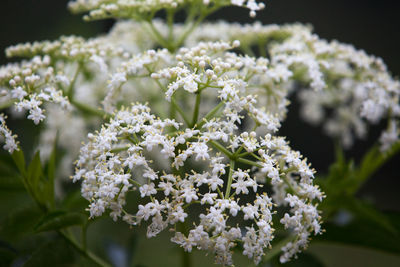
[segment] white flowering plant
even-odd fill
[[[81,265],[120,266],[112,258],[100,257],[91,251],[87,229],[100,221],[106,221],[128,235],[133,232],[155,239],[167,235],[171,243],[182,250],[182,266],[192,266],[191,254],[201,250],[216,264],[224,266],[294,262],[308,246],[312,238],[320,240],[355,242],[351,237],[340,239],[354,225],[346,221],[348,228],[337,226],[337,218],[345,212],[387,234],[397,236],[397,225],[386,215],[354,197],[360,186],[399,150],[400,84],[388,71],[382,60],[346,44],[319,38],[309,26],[299,24],[271,25],[218,22],[203,22],[207,16],[224,7],[236,6],[248,9],[251,18],[266,7],[261,1],[245,0],[75,0],[68,4],[73,13],[84,13],[84,20],[117,19],[110,33],[90,39],[73,36],[62,36],[58,40],[20,44],[7,48],[6,57],[22,59],[0,67],[0,134],[4,150],[8,152],[1,159],[1,187],[22,187],[36,205],[28,225],[40,242],[50,244],[61,237],[62,245],[82,255],[74,263]],[[307,122],[318,125],[337,143],[337,159],[326,176],[318,175],[306,158],[291,147],[288,139],[278,133],[286,118],[292,96],[299,98],[301,116]],[[357,165],[345,160],[342,149],[352,146],[355,140],[366,136],[371,125],[379,122],[388,123],[377,142]],[[40,129],[35,147],[29,150],[13,132],[8,120],[24,116]],[[13,252],[9,262],[21,260],[34,266],[40,252],[35,251],[29,259]],[[15,220],[12,214],[4,220],[4,225],[11,225]],[[187,17],[183,23],[176,23],[177,14]],[[377,241],[369,246],[382,248],[382,242]],[[29,129],[24,129],[21,135],[30,135]],[[400,252],[398,244],[391,251]],[[95,235],[101,239],[102,232]]]

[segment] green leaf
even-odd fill
[[[45,231],[58,230],[75,225],[80,225],[84,224],[87,220],[86,216],[80,213],[68,213],[64,211],[55,211],[49,213],[42,217],[38,224],[34,228],[36,232],[41,232]]]
[[[47,166],[47,176],[49,180],[54,181],[55,177],[56,163],[57,145],[56,147],[57,141],[57,139],[54,143],[53,148],[48,161]]]
[[[3,219],[0,224],[0,236],[7,240],[15,240],[19,238],[28,234],[33,233],[34,226],[36,225],[43,213],[38,209],[36,205],[31,204],[24,207],[17,206],[10,211],[9,212],[8,216]],[[15,203],[9,203],[12,205]],[[21,205],[21,203],[18,204]]]
[[[338,146],[336,148],[336,161],[330,167],[329,172],[327,177],[321,179],[321,178],[316,179],[316,183],[321,185],[324,192],[331,197],[342,194],[346,192],[352,182],[353,178],[354,170],[355,169],[353,161],[347,161],[344,154],[343,150]]]
[[[19,148],[19,150],[14,151],[12,155],[14,162],[21,174],[24,175],[26,171],[25,159],[24,154],[21,148]]]
[[[27,174],[28,182],[34,190],[35,192],[39,193],[38,190],[38,186],[40,179],[43,175],[43,173],[40,159],[40,155],[39,151],[37,151],[34,156],[31,162],[28,167],[28,172]]]
[[[66,210],[75,211],[80,210],[84,211],[87,207],[89,203],[86,199],[82,197],[80,190],[78,188],[75,190],[73,190],[66,195],[63,199],[61,204],[63,209]]]
[[[50,207],[54,207],[55,203],[54,194],[54,183],[55,177],[56,163],[57,145],[56,147],[57,142],[57,138],[56,137],[50,157],[46,165],[45,170],[46,168],[47,179],[44,185],[43,192],[45,199],[50,206]]]
[[[398,234],[398,230],[394,227],[392,223],[386,215],[378,210],[373,206],[363,201],[359,200],[355,198],[349,198],[346,198],[345,207],[349,210],[355,215],[361,219],[365,219],[377,224],[377,225],[394,234]]]
[[[323,226],[325,230],[325,234],[314,237],[313,239],[323,242],[329,242],[340,243],[349,245],[353,245],[399,254],[400,252],[400,234],[395,234],[381,227],[377,227],[376,223],[372,223],[370,220],[362,219],[356,219],[346,225],[340,226],[330,223],[325,223]],[[384,213],[390,222],[396,229],[400,229],[400,213]]]
[[[352,192],[356,192],[361,184],[375,173],[382,165],[399,152],[400,148],[400,142],[396,142],[388,151],[382,153],[380,150],[378,145],[376,145],[369,150],[363,158],[358,169],[357,170],[354,176],[356,181],[353,189],[352,187]]]
[[[50,266],[71,266],[75,261],[75,254],[70,245],[60,238],[45,244],[34,251],[30,257],[22,266],[25,267]]]

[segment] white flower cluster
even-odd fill
[[[180,124],[172,120],[161,120],[150,114],[150,108],[137,104],[126,110],[122,110],[96,134],[89,134],[90,141],[81,149],[74,181],[82,179],[82,195],[91,202],[90,213],[92,217],[103,215],[107,208],[111,210],[110,214],[115,220],[121,216],[128,223],[134,225],[151,219],[151,223],[148,227],[147,237],[154,236],[167,227],[188,220],[188,211],[191,205],[198,205],[202,212],[193,221],[194,227],[187,235],[177,231],[172,241],[181,245],[188,252],[194,247],[215,252],[218,264],[232,265],[232,248],[239,242],[243,243],[243,253],[258,263],[273,238],[272,217],[273,201],[267,194],[262,192],[260,182],[264,183],[270,178],[280,194],[285,194],[291,210],[280,220],[285,226],[294,230],[297,236],[288,255],[282,256],[282,261],[286,261],[304,247],[311,232],[320,233],[319,215],[313,200],[322,200],[322,193],[312,183],[313,172],[297,152],[292,151],[283,139],[268,135],[260,140],[254,132],[241,134],[241,138],[229,132],[229,139],[244,139],[241,144],[249,154],[254,146],[259,156],[254,155],[255,159],[247,169],[234,168],[234,161],[227,165],[227,158],[215,153],[212,143],[222,138],[209,139],[213,131],[205,126],[201,129],[191,128],[182,129]],[[143,202],[132,212],[124,210],[127,193],[138,189]],[[153,149],[171,161],[170,168],[159,170],[148,156]],[[259,193],[253,202],[239,200],[241,196],[248,195],[250,190]],[[235,218],[243,218],[243,226],[231,226]],[[163,131],[169,126],[179,130],[169,134]],[[246,138],[253,138],[253,146],[246,146]],[[230,187],[235,191],[230,194]],[[285,203],[276,202],[281,206]],[[203,167],[209,165],[209,170]],[[225,189],[227,193],[221,193]]]
[[[272,218],[274,205],[290,206],[280,223],[294,231],[293,244],[281,258],[284,263],[307,245],[303,237],[320,231],[320,217],[315,203],[322,200],[323,194],[313,183],[313,171],[299,153],[291,149],[283,138],[267,134],[258,134],[254,131],[239,131],[239,127],[250,121],[258,132],[276,132],[280,126],[278,117],[257,107],[257,96],[252,94],[252,79],[257,80],[257,76],[268,75],[267,60],[244,57],[224,51],[239,47],[239,41],[231,43],[217,42],[201,43],[190,49],[182,48],[176,56],[176,66],[161,69],[151,74],[152,81],[160,85],[168,102],[174,103],[177,94],[187,94],[186,99],[197,98],[195,110],[200,109],[194,121],[184,120],[186,125],[167,118],[161,119],[151,114],[148,105],[135,104],[129,109],[121,109],[97,134],[88,134],[89,142],[81,148],[74,181],[82,179],[82,195],[91,202],[89,209],[92,217],[101,216],[107,209],[115,220],[120,216],[132,226],[151,219],[147,234],[150,238],[170,226],[174,227],[181,222],[192,221],[194,227],[187,232],[175,231],[175,235],[171,240],[190,252],[194,248],[213,251],[217,264],[232,265],[232,249],[240,242],[243,246],[243,254],[259,263],[273,238]],[[142,200],[135,211],[124,210],[127,194],[137,190]],[[134,61],[127,64],[117,75],[124,77],[134,65]],[[215,106],[206,110],[200,110],[202,98]],[[193,206],[199,211],[195,218],[190,218],[189,213]],[[165,52],[146,51],[144,58],[150,54],[154,57]],[[271,199],[265,192],[268,186],[274,193]],[[154,163],[164,160],[170,163],[163,167]],[[136,70],[143,71],[141,64]],[[157,159],[159,154],[165,159]],[[200,113],[203,119],[197,119]]]
[[[264,54],[268,59],[268,76],[259,76],[256,83],[259,89],[258,96],[267,98],[262,102],[274,113],[278,113],[281,118],[285,118],[288,94],[297,90],[301,106],[301,113],[304,120],[313,124],[323,124],[326,133],[333,137],[338,138],[345,147],[350,147],[356,137],[361,138],[367,135],[369,125],[388,119],[388,127],[382,134],[380,140],[382,150],[386,150],[399,140],[399,102],[400,88],[399,81],[393,78],[387,70],[381,59],[368,55],[363,51],[357,50],[350,45],[342,44],[336,41],[328,42],[313,34],[311,28],[300,24],[278,25],[269,25],[265,26],[258,23],[244,25],[224,22],[202,24],[201,30],[195,30],[186,41],[186,47],[192,47],[203,41],[227,41],[240,40],[241,45],[238,49],[249,55],[255,54],[251,49],[258,46],[257,53]],[[144,36],[143,30],[139,28],[137,23],[124,21],[116,24],[111,34],[118,34],[129,40],[135,39],[135,35]],[[167,24],[156,20],[155,25],[160,32],[168,32]],[[181,25],[175,25],[175,33],[177,37],[186,29]]]
[[[90,202],[89,210],[92,218],[109,211],[114,220],[121,218],[133,226],[149,220],[147,235],[152,238],[168,227],[175,232],[171,240],[190,252],[194,248],[214,252],[217,264],[232,265],[232,249],[240,244],[243,254],[258,264],[274,238],[274,230],[283,230],[291,240],[282,247],[281,261],[285,263],[306,247],[312,234],[321,233],[320,214],[316,206],[325,196],[313,183],[314,171],[300,153],[291,149],[284,137],[275,136],[286,116],[290,93],[297,91],[302,104],[301,113],[307,122],[323,124],[328,134],[341,139],[345,146],[351,145],[355,135],[361,137],[366,134],[368,125],[388,118],[389,126],[380,138],[382,150],[387,150],[399,139],[400,85],[389,73],[381,60],[347,45],[320,39],[305,25],[264,26],[259,23],[244,25],[221,22],[204,24],[199,30],[194,28],[205,16],[221,7],[233,5],[249,8],[251,17],[265,6],[260,0],[77,0],[70,3],[72,11],[88,13],[85,19],[130,18],[140,22],[118,21],[108,35],[87,40],[74,36],[62,37],[58,40],[16,45],[6,50],[8,57],[27,57],[31,59],[0,67],[0,104],[2,108],[13,107],[21,111],[29,110],[27,117],[37,124],[45,119],[45,107],[49,113],[40,138],[40,150],[46,158],[59,135],[58,145],[67,151],[63,162],[66,172],[80,149],[73,181],[82,180],[81,194]],[[152,19],[155,13],[164,8],[170,20],[182,8],[187,8],[191,22],[186,25],[167,23]],[[5,149],[11,153],[18,148],[15,138],[5,124],[5,116],[0,114],[0,136],[5,138]],[[127,194],[137,194],[140,203],[130,211]],[[99,132],[86,133],[110,117],[110,121],[104,124]],[[271,225],[274,218],[282,224]],[[178,230],[185,223],[187,230]]]
[[[244,53],[253,53],[249,48],[255,45],[259,45],[262,53],[267,54],[271,65],[287,80],[291,82],[292,86],[285,87],[290,90],[304,89],[299,91],[299,98],[301,102],[301,112],[304,120],[314,124],[323,123],[325,129],[328,134],[341,140],[343,145],[349,147],[353,142],[354,136],[363,137],[367,134],[368,123],[374,124],[384,119],[389,119],[388,128],[382,134],[380,139],[382,150],[388,150],[391,145],[399,140],[399,132],[398,128],[400,113],[399,99],[400,95],[400,82],[391,76],[381,59],[367,55],[363,50],[357,50],[352,46],[335,41],[327,42],[311,32],[311,28],[299,24],[279,26],[275,25],[264,26],[258,23],[248,25],[232,24],[223,22],[204,24],[201,30],[196,30],[188,40],[190,44],[203,40],[241,40]]]
[[[234,113],[229,114],[231,121],[231,125],[223,128],[230,127],[235,130],[234,123],[236,122],[240,123],[242,117],[239,113],[241,109],[238,107],[244,107],[257,124],[266,126],[269,131],[276,131],[280,125],[278,120],[283,118],[286,111],[287,99],[281,95],[269,95],[263,87],[266,84],[272,84],[277,81],[275,69],[271,68],[267,59],[261,57],[256,59],[246,56],[240,56],[235,53],[224,51],[239,47],[240,41],[233,41],[232,44],[224,42],[212,42],[202,43],[192,48],[182,48],[176,55],[177,66],[161,70],[152,74],[152,78],[171,81],[166,87],[165,93],[167,101],[171,101],[171,98],[180,87],[189,93],[200,94],[209,100],[204,103],[214,103],[216,97],[230,104]],[[205,106],[204,112],[210,108]],[[214,122],[207,122],[211,126]],[[214,90],[203,90],[209,88]],[[215,89],[223,89],[220,91]]]
[[[171,54],[165,49],[157,51],[153,50],[149,50],[143,53],[140,53],[125,62],[123,62],[116,72],[111,75],[107,89],[107,94],[103,102],[104,109],[108,112],[112,113],[114,109],[116,97],[120,95],[121,87],[127,82],[129,78],[141,78],[150,77],[151,73],[150,71],[156,67],[160,67],[164,66],[172,61]],[[135,87],[133,90],[137,90]],[[148,90],[151,88],[147,88],[147,92]]]
[[[58,148],[63,148],[66,152],[56,173],[67,178],[73,169],[72,163],[78,154],[80,146],[90,128],[94,126],[98,127],[99,123],[88,117],[83,117],[81,112],[78,112],[73,99],[84,99],[83,103],[89,107],[93,106],[94,111],[106,92],[107,73],[122,61],[130,57],[130,53],[110,42],[107,36],[86,40],[82,38],[73,36],[63,36],[59,40],[27,43],[9,47],[6,51],[7,57],[25,57],[32,58],[18,63],[11,63],[0,68],[0,83],[2,87],[0,98],[0,106],[5,107],[11,107],[11,115],[19,114],[14,111],[22,111],[29,110],[28,119],[32,119],[35,124],[47,119],[43,126],[38,145],[41,152],[42,159],[46,159],[50,154],[58,135]],[[85,72],[86,78],[81,74]]]
[[[252,17],[256,16],[256,12],[264,8],[265,4],[262,2],[254,0],[148,0],[144,1],[140,0],[76,0],[69,3],[69,7],[72,12],[76,13],[89,12],[83,19],[90,20],[109,18],[127,18],[131,19],[134,18],[139,20],[149,13],[154,13],[162,9],[175,9],[184,7],[190,5],[197,5],[199,10],[203,9],[205,7],[209,7],[218,8],[231,5],[242,7],[249,9]]]
[[[16,150],[18,150],[18,143],[16,140],[16,135],[13,135],[6,125],[5,120],[7,118],[4,114],[0,114],[0,138],[4,138],[5,142],[5,145],[2,147],[6,150],[10,152],[8,153],[12,153]]]
[[[30,43],[20,44],[7,48],[6,53],[7,57],[31,57],[39,55],[41,56],[45,55],[53,59],[71,61],[84,62],[91,61],[98,65],[102,69],[106,68],[106,64],[105,59],[119,57],[129,58],[131,56],[123,49],[115,46],[106,36],[85,40],[84,38],[75,36],[63,36],[55,41],[46,41]]]
[[[9,87],[9,90],[3,88],[0,102],[7,104],[8,103],[13,104],[18,111],[28,110],[29,114],[26,118],[33,120],[36,125],[45,118],[44,111],[40,106],[45,102],[52,102],[57,103],[64,108],[68,108],[70,104],[67,98],[64,96],[63,91],[58,89],[60,87],[68,87],[69,83],[69,79],[64,75],[54,73],[54,68],[50,65],[51,61],[49,56],[35,56],[32,60],[19,63],[11,63],[0,68],[0,84],[5,87]]]

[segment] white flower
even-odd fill
[[[211,205],[214,204],[214,200],[217,196],[217,194],[215,193],[208,193],[204,194],[201,200],[201,204],[205,205],[203,204],[207,203]]]
[[[204,142],[194,142],[196,143],[192,143],[192,148],[195,154],[197,154],[195,160],[199,160],[200,158],[203,160],[209,159],[210,157],[208,153],[209,148],[208,147]]]
[[[2,114],[0,114],[0,141],[3,136],[5,143],[3,147],[6,150],[10,153],[12,154],[15,150],[18,150],[18,142],[14,139],[16,139],[16,135],[12,135],[12,133],[8,128],[5,123],[5,119],[8,118]]]
[[[149,183],[151,184],[145,184],[143,185],[139,188],[141,195],[142,198],[146,196],[149,196],[157,193],[157,191],[156,191],[154,183]]]
[[[12,98],[16,98],[20,100],[21,100],[26,96],[28,95],[27,92],[25,92],[21,86],[19,86],[15,88],[11,91],[12,97]]]
[[[30,110],[29,114],[27,118],[33,120],[35,124],[39,124],[40,121],[44,120],[45,116],[43,114],[43,110],[37,107],[36,108],[30,109]]]
[[[184,211],[181,206],[177,206],[176,210],[171,214],[175,217],[174,218],[173,221],[177,221],[184,222],[186,217],[188,216]]]
[[[114,76],[113,74],[109,83],[109,88],[113,88],[114,89],[118,88],[124,83],[127,81],[126,74],[127,73],[115,73]]]
[[[94,55],[91,56],[90,60],[94,62],[98,67],[101,72],[103,73],[107,73],[108,71],[108,67],[103,58],[99,56],[94,54]]]
[[[188,186],[181,190],[182,194],[181,196],[186,199],[184,200],[188,203],[192,202],[192,200],[198,200],[198,195],[197,197],[196,191],[195,189]]]

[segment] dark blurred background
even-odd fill
[[[382,58],[394,76],[400,76],[400,1],[388,0],[302,0],[271,0],[266,2],[266,7],[264,11],[258,13],[256,20],[261,20],[264,24],[300,22],[312,24],[315,32],[322,38],[330,40],[335,39],[345,43],[352,43],[355,47],[364,49],[368,54],[373,54]],[[0,13],[0,65],[7,63],[3,50],[8,46],[22,42],[57,38],[61,35],[69,35],[73,34],[88,37],[107,32],[114,22],[110,20],[85,23],[79,15],[72,15],[66,8],[68,0],[1,0]],[[322,134],[321,129],[310,126],[300,120],[295,104],[290,110],[288,118],[281,130],[281,135],[286,135],[295,149],[300,150],[320,173],[326,172],[328,167],[334,160],[333,151],[333,142]],[[400,211],[399,198],[400,175],[398,169],[400,157],[398,156],[389,161],[359,192],[359,196],[370,200],[383,210]],[[247,10],[236,8],[227,8],[212,16],[210,20],[221,19],[243,23],[255,21],[249,18]],[[359,160],[361,156],[379,136],[380,130],[378,126],[372,128],[367,140],[357,141],[354,147],[345,153],[349,156]],[[352,256],[358,253],[365,258],[365,253],[352,250]],[[336,255],[327,253],[326,258],[331,257],[334,262]],[[381,258],[376,263],[384,266]]]

